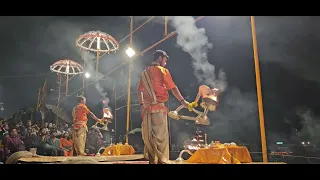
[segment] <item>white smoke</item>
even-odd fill
[[[255,93],[247,93],[243,92],[238,89],[234,88],[229,88],[224,92],[224,97],[220,99],[219,105],[216,111],[208,114],[211,123],[207,130],[208,139],[218,140],[226,142],[234,141],[235,142],[245,142],[254,141],[255,139],[259,139],[259,124],[257,104],[256,97]]]
[[[208,42],[208,38],[205,33],[205,28],[197,28],[195,24],[195,19],[191,16],[173,16],[169,18],[171,21],[173,26],[176,30],[178,36],[177,39],[177,44],[186,52],[190,54],[193,59],[192,64],[194,69],[194,73],[199,83],[205,84],[220,89],[220,91],[224,91],[226,89],[227,85],[225,73],[221,70],[219,70],[217,78],[215,72],[215,66],[209,63],[207,55],[208,50],[212,48],[212,44]]]
[[[320,138],[320,130],[319,117],[316,117],[312,111],[310,109],[306,108],[302,108],[297,111],[297,115],[299,116],[302,121],[303,126],[301,130],[298,134],[298,136],[302,139],[300,140],[305,140],[306,138],[314,142],[318,142]]]
[[[96,70],[94,67],[93,62],[95,62],[96,58],[92,53],[84,51],[82,51],[82,56],[85,62],[85,65],[86,71],[91,72],[91,77],[93,77],[97,79],[102,79],[104,75],[98,71],[97,73]],[[107,96],[108,95],[106,91],[104,89],[100,83],[100,81],[97,81],[94,85],[97,90],[102,98],[105,99],[109,100]]]

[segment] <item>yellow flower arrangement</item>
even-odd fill
[[[197,102],[191,102],[193,103],[189,103],[188,108],[189,111],[193,111],[191,110],[199,105],[198,104]]]

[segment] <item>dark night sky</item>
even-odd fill
[[[315,127],[312,123],[317,123],[317,114],[320,110],[317,104],[320,98],[319,92],[320,72],[318,68],[320,64],[318,58],[320,54],[319,47],[320,28],[319,17],[256,17],[256,23],[263,93],[267,136],[271,141],[275,139],[293,137],[292,131],[296,130],[303,132],[310,127]],[[129,33],[129,17],[112,16],[104,17],[24,17],[0,17],[2,23],[1,34],[1,50],[2,55],[0,79],[0,100],[5,103],[5,111],[1,112],[3,116],[11,115],[20,108],[35,106],[37,98],[37,90],[43,83],[47,76],[50,88],[57,89],[56,75],[45,76],[40,74],[50,74],[49,66],[59,59],[70,59],[81,62],[81,58],[74,43],[76,37],[90,30],[98,30],[109,33],[119,41]],[[211,126],[204,128],[214,139],[226,140],[257,141],[259,137],[259,123],[257,111],[257,104],[251,32],[250,18],[243,16],[215,17],[206,17],[198,22],[196,26],[205,28],[209,41],[214,46],[208,53],[210,63],[215,65],[216,72],[221,69],[225,72],[228,85],[226,91],[222,94],[220,106],[216,112],[210,114]],[[170,57],[168,67],[176,83],[188,100],[192,101],[196,94],[199,85],[193,73],[191,56],[176,45],[176,35],[147,53],[140,59],[135,62],[132,83],[133,92],[138,79],[138,75],[148,62],[151,54],[156,49],[162,49],[167,51]],[[143,50],[163,37],[163,20],[159,17],[149,23],[134,35],[133,41],[137,51]],[[100,72],[104,74],[125,60],[124,50],[129,39],[120,44],[120,50],[117,54],[104,56],[100,64]],[[121,82],[125,81],[127,66],[111,74],[109,80],[101,82],[105,88],[112,88],[115,79],[117,83],[117,93],[122,95]],[[99,96],[93,85],[86,89],[89,106],[94,109],[97,103]],[[185,122],[173,122],[171,128],[179,132],[177,139],[182,140],[187,126]],[[82,81],[77,77],[70,82],[70,93],[81,87]],[[64,100],[63,105],[68,109],[74,105],[74,96]],[[135,28],[149,17],[135,17]],[[138,115],[133,121],[139,125],[140,120]],[[177,103],[171,98],[172,110]],[[13,76],[36,75],[40,76],[18,77],[10,77]],[[169,26],[169,32],[175,29]],[[125,114],[124,109],[120,114]],[[56,95],[52,93],[52,97]]]

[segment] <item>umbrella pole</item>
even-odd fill
[[[58,99],[57,108],[59,108],[61,95],[61,86],[62,76],[63,75],[59,74],[58,73],[59,80],[58,84],[59,82],[58,95]],[[59,119],[57,115],[56,118],[56,125],[58,126]]]
[[[83,82],[82,82],[82,95],[84,96],[84,87],[85,87],[85,74],[83,73]],[[83,55],[82,55],[82,59],[83,59],[83,69],[85,69],[85,59],[83,58]],[[82,53],[83,54],[83,53]]]
[[[68,93],[68,85],[69,81],[68,83],[69,79],[69,74],[67,72],[66,77],[66,94],[65,94],[67,97]]]
[[[61,79],[62,75],[60,74],[58,74],[59,81],[58,84],[58,99],[57,106],[58,108],[60,104],[61,92],[61,85],[62,77]]]
[[[98,77],[99,61],[99,51],[97,51],[96,60],[96,77]]]

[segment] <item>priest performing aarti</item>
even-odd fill
[[[150,164],[166,163],[170,163],[169,158],[169,138],[167,117],[168,109],[164,103],[167,102],[169,97],[168,90],[171,90],[173,94],[181,103],[183,107],[187,108],[189,104],[183,97],[172,79],[170,72],[165,67],[169,58],[167,54],[164,51],[158,50],[153,54],[153,62],[141,73],[140,80],[138,86],[138,98],[141,105],[142,126],[142,136],[145,146],[144,151],[145,158],[149,159]]]
[[[88,115],[94,120],[102,124],[104,124],[105,119],[100,119],[95,116],[88,108],[86,105],[86,98],[83,96],[78,96],[77,99],[78,104],[74,107],[72,112],[73,120],[74,124],[73,125],[72,135],[73,141],[73,147],[77,155],[84,156],[86,156],[85,150],[86,138],[88,130],[87,124],[88,120],[87,115]]]

